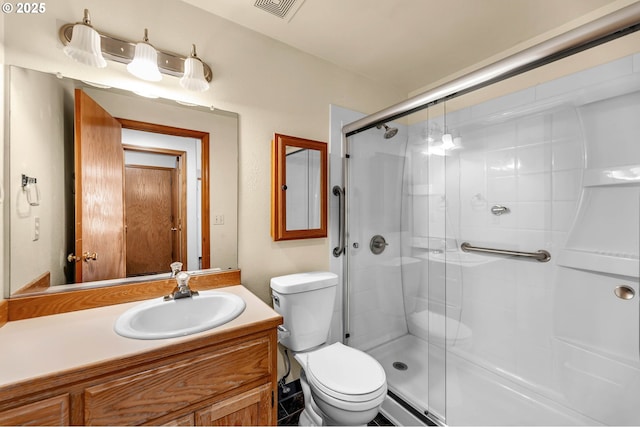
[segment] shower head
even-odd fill
[[[377,129],[381,129],[383,126],[385,130],[384,137],[385,139],[389,139],[394,137],[397,134],[398,130],[397,128],[391,128],[389,127],[385,124],[376,125]]]

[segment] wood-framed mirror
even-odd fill
[[[327,177],[328,163],[327,144],[323,142],[279,134],[275,133],[272,143],[272,178],[271,233],[273,241],[327,237]]]

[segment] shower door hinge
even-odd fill
[[[345,154],[345,158],[349,159],[350,158],[350,154]]]

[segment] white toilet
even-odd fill
[[[300,425],[365,425],[377,415],[387,392],[386,376],[383,368],[374,358],[361,351],[339,343],[325,345],[328,335],[334,309],[336,290],[338,279],[335,274],[327,272],[310,272],[276,277],[271,279],[271,285],[274,308],[284,319],[284,327],[291,335],[281,337],[280,342],[294,353],[294,358],[302,365],[301,382],[305,400],[305,408],[300,417]]]

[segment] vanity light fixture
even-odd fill
[[[156,49],[149,43],[148,35],[148,31],[145,27],[143,41],[137,43],[135,47],[135,51],[133,59],[127,66],[127,70],[133,75],[141,79],[148,81],[159,81],[163,78],[158,67],[158,57]]]
[[[180,81],[181,86],[186,89],[196,91],[205,91],[209,89],[209,84],[204,75],[204,63],[197,57],[195,44],[192,45],[191,55],[184,61],[184,74]]]
[[[143,72],[144,78],[130,70],[129,63],[135,64],[130,68],[137,69],[139,60],[153,63],[154,51],[156,58],[156,69],[159,73],[151,72],[155,81],[160,80],[163,74],[181,78],[180,83],[185,89],[200,91],[207,90],[212,79],[212,69],[195,54],[195,46],[188,57],[158,49],[149,44],[146,30],[143,42],[133,42],[98,31],[90,25],[89,12],[85,9],[83,22],[73,24],[64,24],[59,30],[59,37],[64,46],[64,53],[82,63],[102,68],[106,66],[106,59],[125,64],[130,72],[138,77],[148,80],[150,75]]]
[[[66,55],[78,62],[99,68],[103,68],[107,66],[106,60],[104,58],[102,53],[100,35],[91,25],[89,10],[85,8],[83,20],[75,24],[70,24],[72,35],[63,50]]]

